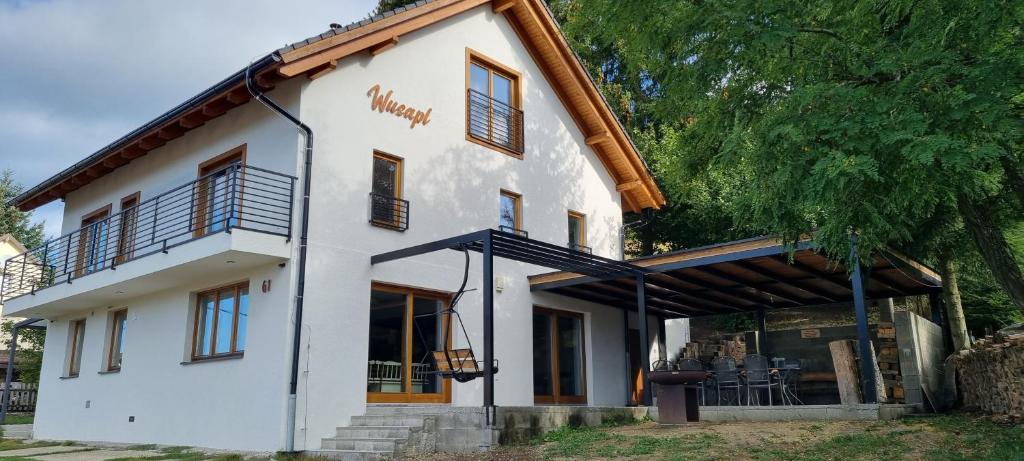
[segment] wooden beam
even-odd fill
[[[607,131],[603,131],[596,134],[586,137],[585,143],[589,146],[593,146],[601,143],[613,141],[610,135]]]
[[[767,270],[748,261],[741,260],[728,263],[736,266],[778,283],[791,285],[813,296],[824,299],[829,302],[837,302],[838,300],[832,294],[824,292],[818,287],[807,284],[805,280],[797,280],[783,279],[778,277]]]
[[[511,8],[515,6],[518,2],[518,0],[492,0],[492,9],[493,13],[498,14],[502,13]]]
[[[127,160],[131,160],[139,157],[143,155],[147,152],[147,149],[142,148],[139,144],[133,144],[126,147],[119,152],[119,155],[123,158]]]
[[[311,70],[311,72],[308,77],[311,81],[312,80],[316,79],[336,69],[337,65],[337,60],[332,60],[323,66],[323,67]]]
[[[642,185],[642,181],[638,179],[632,179],[634,180],[629,180],[622,183],[616,185],[616,191],[622,192],[633,189]]]
[[[187,129],[192,129],[203,125],[210,118],[205,115],[201,109],[188,113],[179,120],[181,126]]]
[[[170,140],[174,139],[183,135],[185,131],[178,123],[172,123],[158,130],[157,135],[160,139],[165,140]]]
[[[770,289],[763,286],[754,286],[755,282],[748,281],[727,273],[717,268],[704,266],[690,268],[693,270],[701,272],[723,280],[737,284],[740,287],[748,287],[762,295],[767,295],[770,304],[775,304],[774,298],[799,304],[808,304],[808,302],[802,299],[798,299],[794,295],[782,292],[776,289]]]
[[[377,44],[370,46],[368,49],[371,55],[375,56],[389,49],[394,47],[398,45],[399,40],[399,36],[393,36]],[[332,62],[336,62],[336,60],[332,60]]]
[[[228,93],[226,98],[228,102],[233,104],[240,105],[245,103],[249,101],[251,97],[250,93],[245,89],[235,90]]]
[[[149,150],[159,147],[165,144],[165,141],[157,136],[152,136],[141,139],[138,144],[142,149]]]

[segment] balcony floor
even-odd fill
[[[212,278],[268,264],[286,261],[291,257],[291,244],[282,236],[236,229],[231,232],[214,234],[169,249],[167,254],[157,253],[119,265],[115,270],[108,269],[74,279],[69,283],[62,283],[8,300],[3,307],[3,314],[17,317],[52,318],[68,313],[96,306],[105,306],[124,300],[185,284],[197,280]]]

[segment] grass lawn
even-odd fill
[[[939,416],[880,422],[783,422],[701,423],[697,425],[662,427],[650,422],[611,427],[589,428],[566,428],[549,433],[529,446],[503,447],[490,453],[471,455],[418,457],[414,459],[496,460],[528,460],[615,459],[652,460],[716,460],[723,459],[761,461],[915,460],[922,459],[943,461],[966,460],[1024,460],[1024,425],[1002,425],[966,416]]]
[[[7,414],[4,424],[6,425],[25,424],[32,424],[34,419],[34,415],[30,413],[24,413],[20,414]]]

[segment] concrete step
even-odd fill
[[[453,407],[446,404],[426,405],[381,404],[383,405],[367,405],[365,415],[435,415],[467,410],[471,411],[482,410],[470,407]]]
[[[381,415],[357,415],[351,417],[351,423],[350,427],[367,427],[372,426],[377,427],[382,426],[405,427],[422,427],[427,416],[425,415]]]
[[[332,438],[330,439],[323,439],[321,447],[325,449],[344,450],[374,451],[379,452],[394,452],[397,443],[406,439],[404,438]]]
[[[321,458],[344,461],[375,461],[390,459],[393,453],[388,452],[384,452],[360,450],[344,450],[323,449],[303,452],[313,457]]]
[[[338,427],[336,430],[336,438],[407,438],[414,428],[411,426],[356,426],[354,427]]]

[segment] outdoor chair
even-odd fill
[[[740,373],[736,365],[735,359],[731,357],[719,357],[714,359],[712,365],[715,377],[715,384],[718,400],[718,405],[721,406],[723,398],[723,388],[727,390],[733,390],[736,397],[737,405],[742,405]]]
[[[757,354],[752,354],[744,356],[744,378],[747,395],[747,401],[749,405],[752,401],[751,394],[752,389],[758,405],[761,403],[759,390],[763,389],[767,391],[769,407],[773,404],[772,399],[772,387],[778,387],[781,393],[782,389],[778,374],[770,371],[767,358],[765,356]]]
[[[705,369],[702,363],[697,358],[680,358],[677,366],[678,370],[685,371],[704,371]],[[700,405],[706,405],[705,398],[705,384],[707,380],[705,379],[698,383],[692,384],[685,384],[684,387],[690,389],[697,389],[700,397]]]

